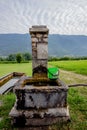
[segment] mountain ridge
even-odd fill
[[[60,56],[58,57],[65,56],[87,56],[87,36],[83,35],[67,35],[53,34],[49,34],[48,37],[48,55],[55,56]],[[28,33],[24,34],[21,34],[13,33],[11,34],[0,34],[0,56],[6,56],[10,54],[21,52],[23,53],[24,52],[30,52],[31,54],[31,38],[29,34]]]

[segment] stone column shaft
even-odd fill
[[[45,26],[31,26],[33,27],[29,29],[31,37],[32,45],[32,66],[33,70],[32,74],[34,78],[38,78],[38,77],[40,78],[47,77],[47,69],[48,53],[48,33],[49,31],[47,27]]]

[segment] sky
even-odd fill
[[[29,32],[29,28],[33,25],[47,25],[48,29],[49,27],[49,32],[53,34],[57,34],[74,35],[87,35],[87,0],[0,0],[0,34],[13,33],[20,33],[22,34],[27,33]]]

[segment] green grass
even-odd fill
[[[3,130],[3,128],[7,130],[8,128],[8,130],[11,129],[11,123],[10,119],[8,115],[11,109],[14,104],[15,100],[15,95],[11,93],[9,93],[9,94],[1,96],[0,95],[0,100],[2,103],[2,105],[0,107],[0,118],[2,118],[2,120],[0,122],[0,130]]]
[[[32,73],[32,64],[30,63],[19,63],[21,64],[16,63],[14,64],[0,64],[0,77],[12,72],[23,72],[27,74],[27,75],[31,75]]]
[[[69,71],[73,71],[73,72],[85,75],[87,75],[87,60],[72,60],[70,61],[57,61],[49,62],[49,65],[55,66],[61,69],[68,70]]]
[[[49,66],[55,66],[60,68],[61,69],[68,70],[69,71],[73,71],[73,72],[85,75],[87,75],[87,60],[79,60],[75,61],[77,60],[73,60],[71,61],[57,61],[49,62]],[[31,75],[32,73],[32,64],[30,63],[19,63],[21,64],[16,63],[14,64],[0,64],[0,77],[8,73],[10,73],[14,71],[19,72],[23,72],[27,74],[27,75]]]

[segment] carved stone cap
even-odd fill
[[[35,33],[47,33],[48,35],[49,29],[44,25],[34,25],[36,26],[31,26],[33,27],[29,29],[30,34]]]

